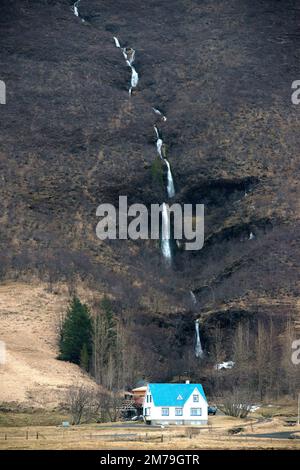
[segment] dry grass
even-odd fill
[[[50,426],[40,426],[12,428],[0,428],[0,449],[115,449],[143,449],[147,450],[158,449],[266,449],[300,449],[300,440],[257,438],[243,435],[229,436],[228,429],[234,426],[242,425],[248,434],[271,432],[287,430],[283,425],[283,421],[277,419],[267,423],[258,423],[253,419],[245,421],[227,417],[215,417],[210,420],[210,426],[203,428],[194,428],[178,427],[163,429],[140,427],[117,428],[112,425],[95,425],[75,426],[68,429]]]
[[[6,363],[0,365],[0,402],[15,402],[31,406],[54,407],[63,399],[68,386],[75,382],[85,383],[91,385],[92,381],[79,367],[73,364],[56,360],[59,317],[65,312],[69,301],[69,296],[65,286],[59,286],[55,292],[49,292],[43,283],[29,284],[18,282],[11,282],[0,285],[0,339],[6,343],[7,354]],[[89,293],[86,289],[82,299],[87,299]]]

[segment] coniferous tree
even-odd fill
[[[63,321],[61,329],[59,345],[60,353],[58,358],[67,361],[82,365],[87,371],[92,347],[92,321],[88,307],[84,304],[82,304],[78,298],[74,298],[69,306],[66,317]]]
[[[88,371],[89,369],[90,356],[88,351],[89,350],[85,342],[81,350],[80,357],[80,366],[83,370]]]

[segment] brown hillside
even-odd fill
[[[156,380],[165,380],[188,369],[194,346],[194,320],[201,316],[204,347],[209,348],[212,328],[218,320],[231,347],[231,330],[241,318],[274,318],[280,329],[287,318],[299,319],[299,188],[300,108],[291,104],[291,83],[299,77],[299,9],[295,0],[209,0],[135,1],[81,0],[80,10],[85,22],[75,17],[67,0],[5,1],[0,14],[1,78],[7,83],[7,104],[0,107],[1,144],[0,157],[1,192],[0,203],[0,274],[3,281],[38,278],[49,286],[63,282],[73,287],[81,278],[94,293],[108,293],[114,300],[114,313],[121,318],[139,359],[140,374]],[[119,195],[127,195],[129,203],[163,202],[167,195],[154,165],[156,153],[153,125],[156,121],[152,106],[162,109],[169,119],[159,122],[175,181],[177,202],[205,203],[205,243],[202,251],[186,253],[176,248],[172,269],[165,268],[157,241],[101,241],[95,235],[97,206],[101,203],[117,203]],[[9,293],[10,284],[3,284],[1,301],[5,314],[4,336],[16,368],[23,359],[18,351],[22,348],[22,327],[33,350],[30,365],[24,360],[24,374],[44,365],[39,357],[52,357],[57,383],[49,379],[54,386],[64,384],[64,366],[75,373],[77,368],[55,362],[52,338],[56,311],[62,301],[39,286],[24,288],[29,306],[39,302],[31,323],[29,311],[12,305],[23,293]],[[114,46],[113,35],[117,35],[122,45],[136,48],[135,66],[140,76],[139,86],[132,97],[128,97],[129,70],[119,49]],[[199,303],[192,310],[189,292],[192,288]],[[26,399],[27,389],[21,380],[20,398]],[[30,382],[29,391],[43,380],[37,378]],[[40,332],[45,321],[52,333]],[[37,295],[42,292],[49,309]],[[18,314],[22,316],[22,326],[17,321]],[[20,334],[14,338],[17,323]]]
[[[66,400],[66,394],[68,387],[78,383],[94,386],[93,382],[81,371],[79,367],[73,364],[57,360],[57,335],[60,315],[65,311],[68,301],[67,293],[62,288],[54,294],[48,292],[45,286],[32,284],[18,283],[8,283],[0,286],[0,322],[1,340],[6,343],[6,364],[0,366],[0,402],[14,402],[32,406],[54,406]]]

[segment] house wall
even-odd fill
[[[194,391],[191,395],[183,407],[183,416],[175,416],[175,407],[169,407],[169,416],[162,416],[161,411],[162,406],[155,406],[153,402],[149,403],[146,402],[146,398],[149,393],[149,388],[147,391],[144,402],[143,409],[143,414],[147,422],[151,421],[151,424],[197,424],[202,425],[207,424],[208,418],[208,407],[207,403],[204,399],[196,387]],[[201,416],[190,416],[190,408],[201,408],[202,410]],[[199,402],[193,403],[193,395],[196,394],[199,396]],[[145,417],[145,412],[146,408],[150,408],[150,415]]]

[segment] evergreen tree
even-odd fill
[[[91,354],[92,334],[92,321],[88,307],[84,304],[82,304],[78,298],[74,298],[69,307],[65,318],[62,325],[59,344],[60,353],[58,358],[67,361],[77,364],[84,364],[84,368],[88,368],[89,359]]]
[[[90,356],[88,350],[88,348],[86,344],[84,344],[81,350],[80,357],[80,366],[83,370],[88,371],[89,369]]]

